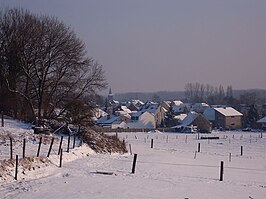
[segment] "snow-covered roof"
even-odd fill
[[[144,113],[143,111],[136,111],[138,112],[133,112],[132,115],[132,117],[138,117]]]
[[[108,115],[106,112],[99,108],[95,108],[93,112],[93,115],[97,118],[98,118]]]
[[[192,105],[195,106],[200,106],[205,107],[209,107],[209,105],[203,102],[201,103],[196,103]]]
[[[137,106],[140,106],[145,104],[140,100],[136,99],[135,99],[133,99],[129,102]]]
[[[160,105],[161,106],[157,107],[156,111],[157,109],[157,112],[161,111],[159,112],[164,112],[164,113],[168,112],[168,110],[162,106]]]
[[[187,116],[187,114],[181,114],[174,117],[174,118],[178,120],[183,121]]]
[[[108,115],[105,116],[99,119],[97,123],[100,124],[111,124],[117,120],[118,118],[119,120],[119,116],[110,116],[110,117],[109,119]]]
[[[161,106],[161,107],[164,112],[168,112],[167,109]]]
[[[162,101],[169,106],[171,105],[171,101]]]
[[[125,111],[115,111],[115,115],[121,116],[124,115],[122,116],[126,116],[130,117],[130,114]]]
[[[173,103],[175,106],[179,106],[179,105],[183,104],[183,102],[179,100],[174,100]]]
[[[176,113],[185,111],[184,110],[185,106],[182,105],[184,104],[179,104],[181,105],[176,105],[172,106],[172,110]]]
[[[225,116],[242,116],[244,115],[233,108],[231,107],[226,107],[222,108],[213,108],[220,113]]]
[[[112,100],[112,103],[117,104],[119,104],[119,101],[115,100]]]
[[[215,119],[215,112],[214,108],[206,108],[203,113],[204,116],[210,121],[214,121]]]
[[[257,121],[257,123],[266,123],[266,116]]]
[[[190,112],[187,116],[187,118],[186,116],[182,122],[182,125],[187,126],[191,124],[198,116],[198,113],[194,112]]]
[[[153,113],[153,115],[156,111],[159,105],[158,103],[148,103],[150,104],[145,104],[141,109],[142,112],[148,111],[146,112]]]
[[[123,121],[119,123],[113,123],[111,127],[113,129],[121,128],[125,129],[128,128],[128,125],[124,122]]]
[[[121,110],[128,113],[129,115],[131,112],[132,111],[125,106],[121,106]]]

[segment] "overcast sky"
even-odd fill
[[[225,86],[232,85],[234,89],[266,88],[266,13],[266,0],[52,0],[0,0],[1,8],[23,7],[34,13],[40,13],[55,16],[74,29],[78,36],[86,43],[88,55],[103,65],[108,82],[114,93],[145,91],[176,91],[183,90],[186,83],[191,82],[208,83],[214,86],[224,85]]]

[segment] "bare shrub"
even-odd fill
[[[127,151],[126,146],[124,141],[120,141],[116,136],[109,136],[105,134],[101,133],[98,133],[92,130],[87,128],[82,135],[82,139],[84,143],[88,144],[95,152],[100,153],[107,153],[105,152],[112,153],[126,153]]]

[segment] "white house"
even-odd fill
[[[221,108],[214,108],[215,110],[215,126],[219,128],[228,129],[238,129],[242,128],[242,118],[243,114],[231,107],[223,107]]]
[[[121,115],[117,116],[111,115],[106,115],[106,116],[99,118],[97,122],[98,125],[103,127],[116,128],[127,128],[127,123],[131,122],[130,116],[128,115]]]
[[[133,115],[135,116],[132,116],[136,118],[133,118],[132,122],[127,124],[129,128],[146,128],[151,129],[156,128],[155,118],[153,114],[146,111],[147,112],[141,113],[143,112],[139,112]]]

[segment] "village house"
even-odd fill
[[[96,107],[93,111],[93,115],[92,119],[96,124],[99,118],[109,115],[106,113],[106,112],[101,109],[97,107],[97,109]]]
[[[136,113],[133,113],[131,118],[132,120],[132,122],[127,124],[128,126],[128,128],[135,128],[140,129],[138,128],[147,129],[152,129],[156,128],[156,124],[154,114],[150,113],[146,111],[144,112],[140,112],[140,111]]]
[[[171,105],[171,101],[163,101],[159,104],[168,111],[170,110]]]
[[[131,118],[130,115],[110,115],[108,114],[98,119],[97,124],[98,126],[110,128],[114,129],[115,128],[127,128],[127,126],[126,124],[131,122]]]
[[[266,116],[264,117],[257,121],[257,122],[260,126],[261,129],[266,130]]]
[[[220,108],[214,108],[215,112],[215,125],[217,128],[228,129],[228,130],[233,129],[241,129],[242,127],[242,118],[243,114],[231,107],[222,107]]]
[[[205,117],[206,118],[212,123],[212,127],[215,127],[215,109],[214,108],[216,107],[209,107],[205,109],[203,113],[203,114]]]
[[[157,129],[159,127],[164,127],[164,123],[166,114],[167,112],[167,108],[166,110],[163,106],[159,105],[160,106],[156,109],[155,114],[155,120]]]
[[[135,105],[132,103],[131,103],[127,106],[129,110],[134,111],[139,111],[139,108]]]
[[[206,110],[205,109],[209,108],[209,105],[205,103],[196,103],[192,105],[191,110],[192,111],[194,111],[198,113],[202,113]]]
[[[211,124],[201,113],[197,113],[193,111],[192,110],[182,122],[182,125],[185,126],[195,126],[197,131],[197,132],[206,133],[210,133],[212,128],[211,125]]]
[[[181,124],[183,121],[187,116],[188,115],[183,113],[181,114],[180,114],[176,116],[174,116],[174,118],[177,122]]]
[[[176,101],[172,101],[171,106],[174,113],[175,114],[177,115],[185,112],[185,107],[186,107],[183,102],[179,100],[174,100]]]
[[[138,111],[144,104],[141,100],[134,99],[129,102],[129,103],[133,105],[133,106],[137,108]],[[129,109],[129,106],[128,107]]]

